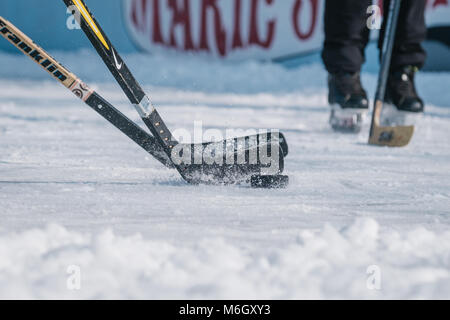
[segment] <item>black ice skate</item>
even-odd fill
[[[390,74],[388,80],[385,98],[385,103],[381,115],[381,124],[386,126],[399,125],[414,125],[423,113],[424,109],[424,103],[417,93],[414,82],[414,78],[417,68],[412,66],[407,66]]]
[[[328,80],[329,92],[329,103],[331,107],[331,113],[329,121],[332,128],[337,131],[344,132],[356,133],[360,131],[362,127],[363,120],[368,110],[368,102],[367,95],[361,84],[359,72],[351,74],[352,73],[347,73],[329,74]]]

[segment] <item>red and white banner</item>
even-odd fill
[[[321,50],[323,39],[323,20],[324,0],[123,0],[125,21],[131,37],[139,48],[149,52],[157,52],[175,49],[182,52],[206,54],[215,57],[238,60],[250,58],[263,59],[277,59]],[[429,0],[427,6],[427,22],[429,26],[450,24],[450,8],[448,0]]]

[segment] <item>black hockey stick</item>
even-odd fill
[[[163,150],[154,138],[115,108],[98,94],[82,82],[79,78],[64,67],[11,23],[0,16],[0,34],[23,53],[28,56],[48,72],[56,79],[94,110],[140,146],[163,164],[169,167],[173,167],[172,163]]]
[[[414,126],[381,126],[380,121],[385,95],[388,76],[391,63],[391,58],[395,40],[398,19],[401,5],[401,0],[391,0],[387,20],[382,50],[382,58],[379,75],[370,131],[369,140],[369,144],[375,145],[395,147],[401,147],[407,145],[410,141],[414,132]]]
[[[168,155],[174,162],[176,167],[184,179],[192,183],[232,183],[249,180],[252,175],[264,174],[266,170],[269,174],[281,173],[283,169],[284,157],[288,151],[287,144],[284,136],[278,133],[274,135],[264,134],[222,141],[216,144],[207,143],[202,145],[203,149],[198,150],[197,145],[190,145],[189,156],[187,156],[186,145],[180,145],[173,136],[141,87],[138,83],[89,10],[83,0],[63,0],[68,7],[80,13],[80,25],[91,42],[116,80],[122,88],[130,101],[135,107],[146,125]],[[214,163],[202,156],[201,163],[195,161],[193,154],[204,156],[206,150],[208,158],[215,158]],[[218,148],[223,153],[223,157],[217,155]],[[274,166],[275,157],[278,164]],[[182,157],[182,161],[176,161]],[[276,172],[272,169],[276,166]],[[236,159],[245,160],[240,162]]]

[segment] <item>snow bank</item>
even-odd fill
[[[19,233],[0,233],[0,298],[64,298],[68,299],[91,298],[166,298],[208,299],[247,298],[274,299],[309,298],[414,298],[450,298],[450,232],[434,233],[422,228],[414,229],[402,234],[393,231],[383,230],[375,220],[362,218],[340,230],[329,225],[318,231],[307,230],[301,231],[296,242],[284,248],[273,248],[255,251],[238,247],[218,238],[205,239],[195,245],[175,247],[167,242],[151,241],[139,236],[117,236],[110,230],[96,235],[71,232],[58,225],[51,225],[43,229],[35,229]],[[80,275],[79,291],[72,286],[76,275]]]

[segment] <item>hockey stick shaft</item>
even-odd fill
[[[77,9],[80,14],[80,24],[84,32],[108,68],[123,90],[132,104],[134,105],[140,116],[153,135],[163,148],[169,158],[171,155],[171,151],[178,143],[174,138],[155,108],[152,105],[149,98],[142,89],[102,29],[99,24],[91,13],[83,0],[63,0],[66,6]]]
[[[167,166],[173,167],[170,161],[154,138],[115,108],[97,93],[82,82],[76,75],[72,73],[63,66],[10,22],[2,17],[0,17],[0,34],[23,53],[39,65],[79,98],[104,118],[162,163]]]

